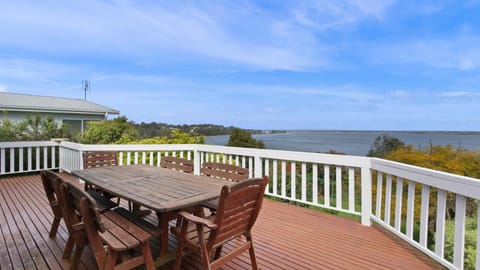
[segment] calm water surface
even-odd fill
[[[252,136],[256,139],[262,140],[268,149],[314,152],[326,152],[333,150],[351,155],[358,155],[363,156],[367,154],[376,137],[385,134],[399,138],[406,144],[412,144],[418,147],[424,147],[429,146],[430,142],[434,145],[446,145],[450,144],[456,147],[460,146],[463,148],[476,151],[480,151],[480,132],[447,132],[417,131],[288,131],[287,133],[273,134],[257,134]],[[216,145],[226,145],[228,141],[229,136],[211,136],[206,138],[206,143]]]

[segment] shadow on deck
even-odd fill
[[[253,231],[254,242],[259,269],[443,269],[440,265],[410,245],[378,226],[366,227],[356,221],[266,199],[259,217]],[[68,233],[62,223],[56,238],[50,239],[48,234],[53,216],[42,187],[39,174],[28,176],[14,176],[0,179],[0,224],[1,228],[0,245],[0,269],[68,269],[69,263],[61,259]],[[250,269],[248,251],[226,265],[221,269]],[[88,247],[83,254],[80,269],[96,269],[95,259]],[[200,258],[194,255],[189,255],[182,262],[183,269],[201,269]],[[169,244],[170,251],[175,249],[176,239],[170,235]],[[151,242],[154,255],[158,254],[158,239]],[[156,222],[156,217],[152,215],[147,218],[152,222]],[[169,264],[162,269],[170,269]]]

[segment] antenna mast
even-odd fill
[[[90,91],[90,81],[88,80],[82,80],[82,89],[84,92],[84,98],[86,101],[87,97],[87,91]]]

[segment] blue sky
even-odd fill
[[[91,92],[87,93],[88,100],[120,110],[121,114],[136,122],[164,122],[174,124],[212,123],[245,128],[278,129],[443,130],[480,130],[480,1],[395,1],[391,0],[243,1],[17,1],[0,1],[0,91],[18,93],[83,98],[81,82],[87,78],[91,83]]]

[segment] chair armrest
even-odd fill
[[[211,229],[216,229],[218,226],[209,220],[204,218],[199,217],[187,212],[183,211],[182,211],[178,213],[181,217],[196,224],[200,224],[206,226]]]

